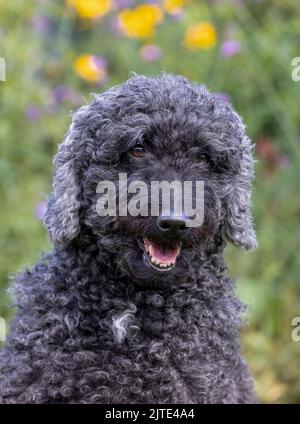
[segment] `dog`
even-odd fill
[[[53,243],[53,250],[43,256],[36,265],[17,276],[12,291],[17,313],[11,324],[6,344],[0,354],[0,402],[5,403],[139,403],[143,404],[172,403],[251,403],[256,401],[251,374],[242,356],[239,336],[245,306],[234,294],[235,283],[228,277],[222,251],[228,241],[247,250],[257,246],[251,211],[251,197],[253,174],[253,146],[246,134],[243,122],[230,104],[219,99],[202,85],[195,84],[180,76],[163,74],[156,77],[134,75],[123,84],[93,96],[92,104],[83,106],[73,115],[72,123],[55,157],[53,191],[49,198],[44,222]],[[126,214],[99,216],[99,182],[108,181],[119,187],[120,174],[125,175],[129,183],[140,181],[148,185],[154,181],[203,181],[203,218],[200,226],[190,226],[191,216],[161,212],[156,217]]]

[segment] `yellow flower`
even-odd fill
[[[73,65],[75,72],[82,78],[91,82],[95,82],[99,83],[105,81],[107,75],[106,71],[106,67],[102,58],[98,58],[95,56],[86,54],[78,57],[75,61]]]
[[[163,6],[166,11],[171,14],[175,14],[181,11],[184,6],[191,1],[189,0],[164,0],[163,2]]]
[[[112,6],[112,0],[67,0],[67,4],[75,8],[78,15],[82,18],[91,19],[95,19],[100,17],[106,14],[111,10]]]
[[[146,38],[152,36],[154,32],[155,26],[157,24],[161,21],[163,17],[163,13],[160,7],[156,5],[149,4],[143,4],[133,9],[126,9],[120,12],[118,16],[119,22],[125,34],[130,37],[137,38]]]
[[[189,27],[186,32],[183,44],[187,49],[192,50],[205,49],[209,49],[213,47],[216,43],[217,37],[216,31],[213,25],[209,22],[202,22],[198,23]]]

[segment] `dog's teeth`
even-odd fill
[[[152,251],[151,250],[151,246],[150,244],[150,249],[146,251],[149,255],[150,262],[154,265],[155,265],[159,268],[164,269],[172,267],[175,263],[176,262],[161,262],[158,260],[153,256],[151,256]]]
[[[151,256],[152,256],[153,250],[152,249],[152,245],[150,245],[152,244],[148,245],[148,251],[150,255]]]

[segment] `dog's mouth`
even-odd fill
[[[143,240],[144,257],[144,261],[152,267],[158,271],[169,271],[175,267],[178,258],[180,254],[181,248],[181,243],[176,243],[172,245],[163,245],[145,238]]]

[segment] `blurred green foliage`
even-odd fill
[[[263,402],[300,402],[300,344],[291,340],[291,321],[293,316],[300,316],[300,278],[299,231],[300,201],[299,191],[300,163],[299,129],[300,121],[299,100],[300,84],[291,79],[291,61],[294,56],[300,56],[300,5],[298,0],[272,0],[191,1],[177,14],[166,13],[149,39],[129,38],[120,31],[117,19],[118,11],[116,7],[100,19],[81,19],[76,12],[61,1],[0,1],[0,56],[5,57],[7,68],[7,80],[0,83],[1,114],[0,129],[0,193],[1,197],[0,220],[0,316],[8,318],[13,314],[6,291],[9,275],[37,260],[41,251],[51,248],[42,224],[36,215],[41,215],[46,194],[51,190],[52,157],[70,122],[70,112],[89,100],[89,93],[102,90],[126,79],[131,71],[152,75],[162,70],[184,75],[195,81],[205,83],[209,89],[227,96],[245,119],[249,134],[256,143],[257,164],[254,197],[254,211],[260,247],[256,252],[246,253],[229,246],[226,254],[231,274],[238,279],[238,293],[250,306],[247,325],[243,335],[245,354],[255,377],[258,394]],[[185,32],[189,26],[202,21],[209,21],[216,29],[217,39],[214,47],[192,51],[185,48],[182,43]],[[73,62],[81,55],[93,55],[101,59],[106,76],[98,83],[82,79],[74,70]],[[144,52],[147,45],[156,46],[149,51]],[[115,7],[123,2],[115,0]]]

